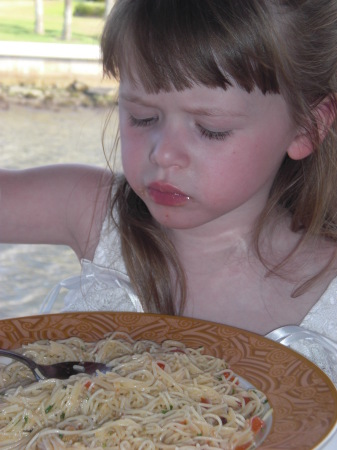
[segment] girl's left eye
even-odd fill
[[[157,119],[156,117],[152,117],[141,119],[139,119],[131,115],[129,117],[129,122],[131,126],[138,127],[144,127],[149,126],[155,123]]]
[[[203,127],[199,125],[198,126],[199,130],[202,136],[203,137],[204,137],[211,140],[218,140],[220,141],[225,139],[232,133],[229,131],[213,131],[206,129]]]

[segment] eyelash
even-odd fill
[[[129,118],[129,122],[131,126],[138,127],[146,127],[151,125],[156,122],[157,118],[155,117],[151,117],[143,119],[138,119],[133,116],[130,115]]]
[[[207,139],[220,141],[225,140],[231,133],[230,131],[226,131],[222,132],[218,131],[211,131],[200,126],[198,126],[200,132],[202,136],[203,137],[207,138]]]
[[[212,131],[204,128],[199,125],[198,124],[198,128],[202,136],[202,137],[206,138],[210,140],[214,140],[221,141],[226,139],[231,133],[230,131],[226,131],[222,132],[218,131]],[[136,127],[145,127],[149,126],[153,124],[157,121],[158,117],[151,117],[143,119],[138,119],[133,116],[129,115],[129,122],[131,126]]]

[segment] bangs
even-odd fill
[[[102,37],[101,44],[104,73],[119,80],[125,76],[133,82],[140,82],[147,92],[156,93],[160,91],[181,90],[192,87],[193,84],[201,84],[212,88],[219,87],[225,89],[234,83],[250,93],[256,86],[264,93],[271,92],[279,94],[279,90],[272,53],[268,44],[271,38],[261,39],[265,27],[261,20],[261,11],[254,10],[254,0],[223,0],[219,1],[203,0],[117,0],[115,5],[107,21]]]

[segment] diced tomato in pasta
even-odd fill
[[[255,434],[261,430],[265,425],[265,423],[260,417],[256,416],[254,416],[251,420],[251,428],[254,434]]]
[[[246,443],[246,444],[235,447],[235,450],[246,450],[250,448],[252,444],[253,443]]]
[[[237,385],[239,385],[239,380],[233,375],[231,376],[229,372],[224,372],[223,374],[226,379],[231,382],[235,382],[233,381],[236,380],[235,383]]]

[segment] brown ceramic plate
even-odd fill
[[[117,330],[129,333],[134,339],[148,339],[160,342],[166,339],[176,339],[191,347],[203,346],[206,353],[225,359],[236,373],[266,394],[273,409],[273,421],[271,430],[264,442],[259,446],[259,450],[309,450],[316,449],[332,431],[337,421],[337,392],[329,378],[318,368],[306,359],[289,349],[260,336],[243,330],[219,324],[195,319],[152,314],[135,313],[92,312],[94,313],[77,313],[55,314],[0,320],[0,347],[14,349],[26,343],[42,339],[54,340],[77,336],[87,341],[95,341],[103,337],[106,333]]]

